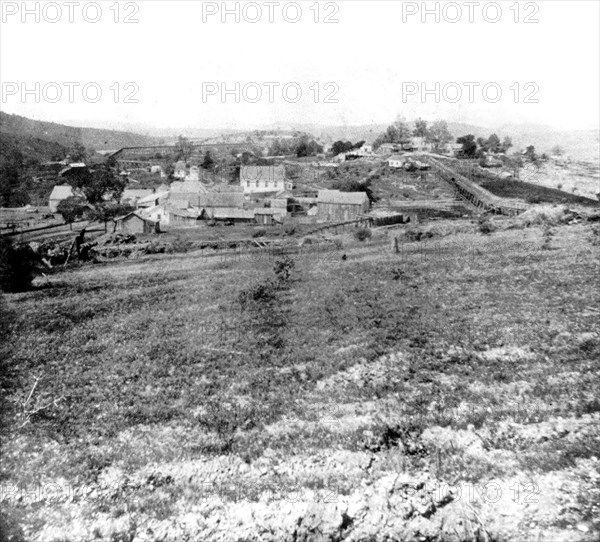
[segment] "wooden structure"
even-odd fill
[[[114,219],[115,224],[114,231],[118,231],[136,234],[151,234],[160,232],[159,222],[154,221],[143,217],[135,212],[132,212],[127,215]]]
[[[345,222],[353,220],[369,211],[370,203],[366,192],[342,192],[338,190],[319,190],[317,200],[317,214],[319,221],[330,222]]]
[[[432,172],[441,179],[449,183],[454,189],[460,199],[482,210],[498,214],[510,216],[514,216],[523,212],[529,208],[526,204],[498,197],[469,179],[458,173],[436,159],[427,156],[426,160],[432,167]]]

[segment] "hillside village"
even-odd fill
[[[307,133],[254,133],[136,144],[97,152],[77,142],[67,147],[13,140],[0,170],[5,206],[0,209],[0,340],[6,411],[6,444],[0,475],[8,488],[0,503],[0,528],[12,541],[116,541],[247,540],[482,542],[524,540],[595,542],[600,535],[599,414],[598,248],[600,238],[597,164],[570,160],[561,149],[541,154],[532,146],[514,149],[509,137],[449,134],[443,123],[394,123],[371,141],[324,141]]]
[[[515,153],[508,137],[503,142],[493,133],[489,141],[471,136],[453,139],[444,123],[433,123],[428,129],[426,121],[418,120],[413,130],[404,122],[394,124],[374,142],[339,142],[320,144],[308,134],[272,132],[214,138],[197,142],[180,136],[176,144],[130,147],[90,154],[83,146],[76,144],[75,151],[62,160],[42,162],[34,172],[32,183],[53,183],[46,205],[25,207],[25,219],[10,221],[11,213],[4,212],[0,224],[4,229],[24,231],[23,222],[38,227],[46,225],[50,216],[61,217],[60,206],[71,203],[66,222],[94,218],[94,208],[112,206],[108,215],[112,230],[130,233],[154,233],[207,226],[244,224],[261,226],[312,225],[355,221],[366,217],[401,216],[410,221],[410,209],[454,210],[456,217],[469,211],[470,192],[458,189],[450,178],[444,179],[432,165],[441,161],[480,185],[495,188],[495,181],[523,185],[547,163],[565,164],[562,156],[536,156],[533,147]],[[109,189],[98,202],[87,201],[85,185],[98,168],[109,168],[118,179],[116,193]],[[564,194],[565,201],[579,197],[573,188],[572,194]]]

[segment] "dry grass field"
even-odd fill
[[[347,234],[334,249],[317,244],[288,259],[258,251],[208,258],[202,252],[147,256],[134,261],[82,267],[40,280],[33,291],[3,297],[1,528],[6,540],[63,541],[260,541],[392,541],[591,541],[600,539],[600,360],[598,228],[588,224],[523,226],[518,219],[494,219],[495,232],[483,235],[474,221],[440,221],[430,228],[431,237],[413,243],[414,235],[400,237],[399,254],[392,250],[392,237],[404,231],[378,232],[362,243]]]

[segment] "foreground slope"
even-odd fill
[[[6,407],[2,469],[4,530],[28,540],[499,540],[596,540],[600,534],[599,402],[598,236],[588,224],[520,229],[518,221],[502,220],[501,228],[515,227],[484,236],[469,222],[438,223],[424,243],[401,242],[398,255],[391,250],[391,238],[381,234],[362,244],[347,238],[338,250],[316,246],[293,258],[291,273],[278,257],[263,253],[208,258],[202,253],[152,257],[110,266],[90,266],[46,279],[38,291],[6,297],[13,322],[5,371]]]

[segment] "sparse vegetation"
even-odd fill
[[[483,214],[478,217],[478,227],[479,231],[485,235],[492,233],[495,229],[494,226],[487,215]]]
[[[368,228],[358,228],[355,233],[355,238],[359,241],[365,241],[371,238],[372,237],[372,233],[370,229]]]
[[[5,358],[7,424],[3,429],[3,480],[25,486],[42,478],[97,489],[111,480],[111,491],[88,504],[82,521],[88,531],[109,537],[105,513],[122,519],[121,533],[140,533],[138,524],[178,530],[179,510],[193,502],[220,518],[226,530],[235,528],[226,514],[233,495],[213,487],[214,496],[200,497],[215,470],[226,484],[246,484],[254,490],[240,506],[260,509],[276,519],[285,501],[280,495],[266,501],[259,482],[330,492],[337,502],[363,498],[366,511],[372,506],[367,481],[387,495],[397,477],[430,490],[436,484],[499,483],[512,514],[531,523],[530,508],[510,500],[515,481],[536,483],[556,521],[579,520],[598,529],[595,508],[577,503],[594,499],[593,471],[598,448],[599,382],[593,365],[600,352],[597,318],[598,293],[590,285],[599,270],[594,252],[574,242],[595,232],[586,222],[570,226],[555,225],[551,251],[540,250],[538,224],[524,230],[498,230],[493,237],[479,235],[474,224],[460,234],[428,238],[420,231],[406,237],[428,241],[404,246],[401,257],[389,251],[389,240],[373,234],[372,242],[345,247],[349,259],[288,258],[206,259],[199,253],[151,256],[144,260],[99,267],[89,266],[51,277],[46,288],[8,296],[13,309],[10,350]],[[8,500],[1,505],[12,526],[45,525],[48,503],[31,505]],[[497,503],[472,502],[491,537],[500,538],[507,527],[497,521]],[[52,519],[70,538],[71,517],[79,505],[64,498]],[[449,518],[461,519],[465,503],[455,497],[435,502],[436,510],[448,506]],[[38,377],[28,424],[17,427],[18,409],[33,387]],[[578,487],[566,491],[558,481],[576,476]],[[206,539],[202,525],[186,528]],[[435,520],[439,512],[424,508],[423,513]],[[347,523],[361,524],[349,509]],[[403,506],[391,495],[391,510]],[[405,525],[426,517],[419,513]],[[211,499],[221,498],[217,512]]]

